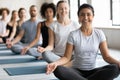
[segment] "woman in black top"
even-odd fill
[[[26,47],[22,49],[22,54],[25,54],[29,49],[29,53],[34,56],[39,58],[38,59],[42,58],[41,57],[41,55],[38,51],[37,53],[37,48],[33,49],[35,48],[32,49],[31,47],[32,47],[38,42],[41,35],[42,35],[42,45],[38,47],[40,50],[41,50],[47,46],[48,44],[48,40],[49,38],[48,33],[48,29],[49,25],[53,22],[53,18],[55,17],[56,12],[55,5],[52,3],[44,3],[41,7],[40,14],[41,12],[41,16],[45,19],[45,21],[38,23],[37,27],[37,31],[35,39],[27,46]]]

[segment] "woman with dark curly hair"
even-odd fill
[[[42,41],[42,45],[39,47],[44,48],[48,45],[48,38],[49,40],[48,32],[48,28],[53,21],[54,16],[55,18],[56,12],[55,5],[52,3],[44,3],[41,7],[40,13],[43,19],[44,17],[45,21],[38,23],[37,27],[37,31],[35,39],[27,46],[26,47],[22,49],[22,53],[24,53],[25,54],[28,50],[30,54],[36,57],[38,58],[36,59],[41,59],[41,52],[40,54],[37,50],[37,48],[30,48],[32,47],[37,43],[41,35],[43,40]]]

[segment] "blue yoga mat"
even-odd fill
[[[3,53],[12,53],[12,51],[8,49],[9,50],[0,50],[0,54]]]
[[[41,65],[43,66],[34,66],[24,67],[20,67],[8,68],[4,68],[4,69],[10,76],[21,75],[34,74],[38,74],[47,72],[46,71],[46,65]]]
[[[0,50],[9,50],[5,45],[4,47],[0,47]]]
[[[2,52],[1,54],[0,52],[0,56],[9,56],[12,55],[10,56],[16,55],[18,55],[12,52]]]
[[[6,46],[6,44],[0,43],[0,46]]]
[[[31,62],[44,61],[42,60],[37,60],[37,59],[33,57],[34,58],[31,57],[29,58],[21,58],[9,59],[0,59],[0,64],[5,64],[18,63],[22,63]]]

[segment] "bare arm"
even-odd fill
[[[110,56],[107,45],[107,42],[105,41],[101,43],[100,44],[100,50],[104,60],[107,62],[111,64],[118,64],[120,67],[120,61],[117,60]]]
[[[7,44],[7,48],[11,48],[14,44],[20,41],[24,34],[24,30],[21,30],[20,32],[14,40],[12,41],[8,40],[10,41],[7,41],[6,46]]]
[[[5,35],[1,37],[3,37],[8,36],[10,31],[10,30],[7,29]]]
[[[33,41],[27,46],[23,48],[21,53],[22,55],[26,54],[26,53],[29,49],[30,48],[34,46],[38,41],[40,36],[41,30],[41,23],[39,23],[38,22],[36,35]]]
[[[70,61],[72,55],[73,49],[73,45],[72,45],[68,43],[67,44],[64,56],[57,61],[54,62],[47,65],[47,72],[45,73],[49,74],[53,72],[56,68],[57,66],[66,64],[66,63]]]
[[[63,57],[54,63],[56,63],[58,65],[63,65],[69,62],[71,59],[72,54],[73,50],[73,45],[72,45],[68,43],[67,42],[65,53]]]
[[[9,38],[11,41],[13,39],[16,33],[17,23],[14,23],[12,32]]]
[[[21,30],[15,39],[12,41],[13,45],[21,40],[24,34],[24,30]]]
[[[49,41],[47,42],[49,42],[47,47],[46,47],[44,51],[48,50],[52,50],[54,46],[54,40],[55,36],[54,38],[54,32],[50,29],[48,29],[49,39]]]

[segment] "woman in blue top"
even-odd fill
[[[92,26],[92,22],[94,17],[94,10],[92,6],[88,4],[84,4],[79,7],[78,14],[79,22],[81,23],[81,27],[78,30],[71,32],[68,38],[66,49],[64,56],[62,58],[55,62],[48,64],[47,68],[47,72],[46,73],[48,74],[52,72],[54,72],[55,76],[59,78],[61,80],[112,80],[118,76],[120,72],[120,61],[117,60],[113,58],[109,55],[108,49],[105,36],[103,32],[102,31],[98,29],[94,29]],[[96,57],[99,49],[100,49],[102,56],[106,62],[107,62],[111,64],[102,67],[96,68],[95,67]],[[72,55],[72,51],[74,50],[74,60],[71,68],[67,68],[59,65],[63,65],[70,61]]]

